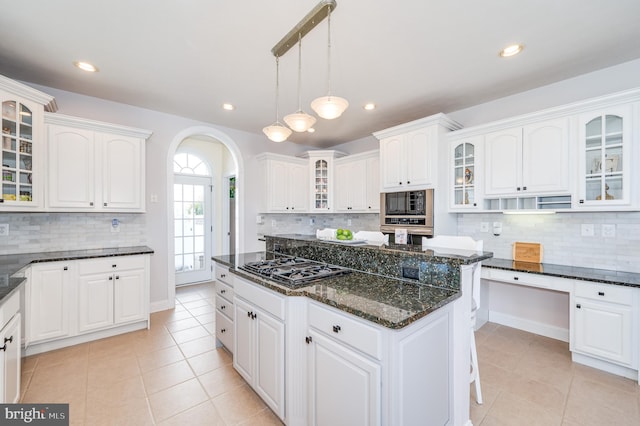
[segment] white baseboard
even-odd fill
[[[176,306],[168,301],[170,300],[161,300],[163,301],[158,301],[150,303],[150,311],[151,313],[156,312],[172,309]]]
[[[637,381],[640,385],[640,376],[639,372],[630,368],[611,363],[609,362],[578,353],[572,351],[572,360],[577,363],[581,364],[601,370],[617,375],[625,377]]]
[[[547,324],[494,311],[489,311],[488,316],[488,320],[491,322],[529,332],[569,343],[569,330],[559,327]]]

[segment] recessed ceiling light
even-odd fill
[[[522,51],[524,47],[524,45],[520,44],[515,44],[506,47],[499,52],[499,56],[504,57],[510,57],[516,55]]]
[[[224,103],[222,106],[224,110],[231,111],[235,109],[235,106],[229,103]]]
[[[84,71],[91,72],[97,72],[99,71],[97,67],[87,62],[80,61],[76,61],[72,63],[78,68]]]
[[[368,103],[363,106],[364,109],[370,111],[370,110],[374,110],[376,107],[377,106],[373,103]]]
[[[308,129],[307,132],[309,133],[313,133],[315,132],[315,128],[312,127]]]

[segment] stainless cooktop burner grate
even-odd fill
[[[240,267],[240,269],[265,277],[267,277],[290,287],[301,286],[309,282],[332,276],[349,273],[349,269],[342,267],[295,257],[281,257],[276,259],[253,262],[248,263]]]

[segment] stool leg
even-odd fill
[[[472,369],[471,374],[471,382],[475,382],[476,400],[478,404],[483,404],[478,364],[476,344],[474,331],[472,328],[471,333],[471,365]]]

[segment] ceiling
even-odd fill
[[[636,0],[460,0],[456,1],[410,0],[395,2],[372,0],[340,0],[332,16],[332,94],[349,99],[350,107],[338,120],[317,120],[315,133],[294,133],[288,140],[301,144],[322,148],[362,138],[375,131],[439,112],[450,112],[640,57],[640,1]],[[320,0],[163,0],[115,0],[95,3],[84,0],[61,0],[42,2],[0,0],[0,74],[24,81],[155,110],[255,133],[275,121],[275,60],[270,49],[316,5]],[[305,37],[302,44],[302,109],[312,114],[309,102],[327,93],[327,23],[326,19]],[[280,117],[297,110],[297,48],[293,48],[280,59]],[[500,58],[497,52],[508,44],[525,43],[525,50],[515,58]],[[101,70],[91,75],[71,66],[75,60],[91,61]],[[379,105],[375,111],[365,111],[362,107],[368,101]],[[225,101],[236,105],[235,111],[225,111],[220,107]]]

